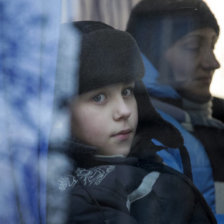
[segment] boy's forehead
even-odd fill
[[[135,81],[134,80],[132,81],[124,82],[120,82],[113,84],[109,84],[102,87],[97,88],[89,91],[80,95],[80,96],[86,94],[91,94],[96,92],[100,92],[106,90],[114,90],[112,89],[116,90],[116,89],[131,85],[132,86],[136,85],[135,84]]]

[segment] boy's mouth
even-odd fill
[[[120,140],[127,140],[132,132],[134,132],[130,129],[124,129],[126,130],[122,130],[114,134],[112,134],[112,137],[118,138]]]

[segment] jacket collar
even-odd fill
[[[132,149],[131,154],[127,156],[128,157],[119,155],[109,156],[105,156],[97,154],[97,148],[95,147],[84,144],[74,139],[67,140],[69,141],[64,142],[63,148],[66,155],[70,158],[74,160],[78,167],[88,168],[91,167],[101,165],[117,165],[121,164],[132,165],[136,165],[139,161],[140,160],[145,160],[157,162],[161,162],[161,158],[156,155],[156,151],[160,150],[165,147],[160,147],[156,146],[148,140],[147,139],[147,143],[141,140],[141,144],[135,144],[137,145],[132,147],[134,148],[138,148],[136,150]]]

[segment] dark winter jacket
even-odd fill
[[[213,109],[212,113],[213,117],[223,122],[224,122],[224,99],[219,98],[217,97],[213,97],[212,102],[213,106],[212,110]]]
[[[136,224],[151,223],[155,224],[160,223],[182,223],[217,223],[209,207],[200,193],[194,186],[189,178],[158,162],[152,156],[148,148],[144,153],[144,160],[140,155],[137,157],[111,157],[95,156],[92,149],[79,144],[72,144],[69,150],[69,158],[76,158],[75,162],[76,167],[68,173],[60,177],[57,182],[57,186],[60,194],[68,194],[70,199],[69,213],[67,223],[81,223],[85,224],[92,223],[121,223]]]

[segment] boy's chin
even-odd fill
[[[120,146],[116,147],[114,147],[113,149],[113,147],[109,149],[107,148],[106,150],[104,149],[99,150],[99,154],[106,156],[122,156],[126,157],[130,152],[130,148],[132,147],[128,146],[118,147]]]

